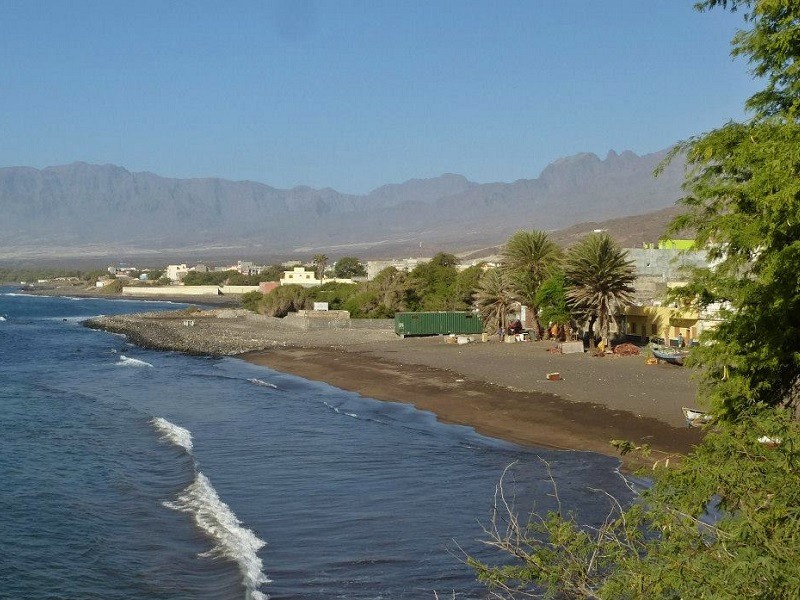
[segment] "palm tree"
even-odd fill
[[[518,231],[507,242],[502,253],[502,260],[504,268],[509,272],[510,282],[518,300],[530,308],[533,314],[534,322],[538,336],[542,336],[543,331],[539,316],[539,308],[537,300],[537,293],[541,284],[560,263],[561,255],[561,250],[558,245],[553,242],[544,231]]]
[[[325,269],[328,263],[329,259],[328,255],[322,254],[317,254],[313,256],[312,262],[315,268],[317,279],[322,280],[324,276]]]
[[[505,271],[501,269],[491,269],[484,274],[480,281],[475,295],[475,299],[488,331],[506,330],[506,316],[515,301],[508,277]]]
[[[567,279],[567,299],[574,311],[588,321],[590,347],[594,348],[594,325],[596,324],[607,339],[613,317],[625,306],[632,304],[634,290],[632,286],[636,276],[632,261],[628,260],[627,254],[607,233],[596,233],[586,237],[568,252],[564,267]]]

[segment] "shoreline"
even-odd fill
[[[435,367],[397,363],[376,357],[370,352],[349,351],[335,348],[282,348],[277,350],[247,352],[236,357],[256,365],[318,381],[374,399],[409,404],[420,410],[431,412],[443,423],[469,426],[482,435],[529,447],[542,447],[561,450],[594,452],[618,458],[626,471],[651,466],[654,461],[685,454],[701,440],[701,431],[686,427],[678,428],[654,418],[635,415],[596,403],[571,402],[555,394],[516,390]],[[653,451],[652,459],[629,454],[622,457],[610,442],[618,439],[649,445]]]
[[[231,309],[199,310],[183,311],[133,314],[89,319],[85,326],[125,334],[134,344],[153,349],[239,358],[250,363],[325,383],[375,399],[405,403],[435,414],[439,421],[473,427],[479,433],[521,445],[594,452],[618,458],[626,471],[648,466],[657,460],[685,454],[702,439],[702,431],[685,427],[680,404],[691,404],[694,387],[685,369],[668,365],[645,366],[642,356],[594,358],[587,354],[556,355],[546,352],[551,342],[447,344],[444,337],[399,339],[390,329],[364,326],[356,328],[307,331],[293,327],[283,320]],[[651,458],[630,454],[623,456],[609,443],[614,438],[652,447]],[[546,381],[545,372],[560,371],[564,379],[558,382]]]

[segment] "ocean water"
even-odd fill
[[[522,512],[556,507],[546,464],[558,484],[561,508],[576,511],[584,522],[599,523],[610,508],[601,489],[624,500],[632,496],[613,459],[592,454],[523,448],[481,436],[469,428],[438,423],[432,415],[405,405],[382,402],[229,358],[217,359],[143,350],[127,343],[124,337],[88,330],[79,321],[93,315],[176,308],[173,304],[22,296],[0,287],[0,593],[0,598],[71,599],[403,599],[488,597],[463,561],[465,552],[491,561],[495,554],[482,543],[499,479],[507,468],[506,489]]]

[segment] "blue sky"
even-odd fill
[[[603,156],[610,149],[650,153],[744,115],[743,101],[758,88],[742,59],[730,59],[730,37],[743,25],[740,14],[694,12],[691,0],[529,0],[524,2],[291,0],[269,2],[137,1],[0,1],[0,166],[45,166],[79,161],[114,164],[171,177],[218,177],[259,181],[283,188],[301,184],[360,194],[385,183],[455,172],[482,183],[534,177],[555,158],[589,150]]]

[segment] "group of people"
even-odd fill
[[[542,339],[553,339],[561,341],[566,341],[570,334],[567,327],[563,324],[555,323],[549,323],[547,328],[542,333]],[[507,336],[515,336],[519,341],[525,333],[522,323],[519,319],[515,319],[509,322],[505,328],[499,326],[497,332],[498,336],[501,341]],[[533,329],[529,332],[533,339],[539,339],[538,334]]]

